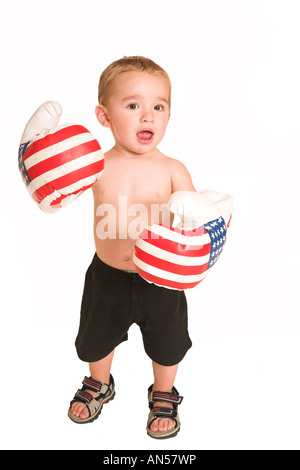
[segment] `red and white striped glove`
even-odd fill
[[[174,215],[173,227],[168,227],[161,224],[154,224],[145,228],[140,235],[135,246],[134,262],[138,273],[147,281],[156,285],[179,290],[183,290],[194,287],[202,281],[219,258],[224,246],[233,208],[233,202],[230,196],[212,191],[191,192],[187,191],[179,191],[172,194],[168,202],[169,209]]]
[[[59,120],[62,113],[62,109],[59,103],[51,101],[41,105],[33,115],[26,126],[20,142],[18,161],[20,173],[30,195],[43,212],[52,213],[72,202],[85,190],[92,186],[100,176],[104,168],[104,155],[98,142],[86,128],[80,125],[67,124],[58,126]]]

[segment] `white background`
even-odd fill
[[[52,1],[47,4],[36,0],[1,2],[1,157],[1,355],[1,448],[6,449],[281,449],[300,448],[299,417],[299,264],[299,132],[300,128],[299,1],[232,1],[168,0]],[[169,72],[173,86],[172,117],[160,150],[186,164],[197,188],[207,188],[231,193],[235,201],[234,216],[223,255],[211,274],[195,289],[187,293],[189,304],[189,328],[193,346],[179,368],[176,386],[185,399],[179,409],[183,428],[175,439],[160,442],[146,436],[147,406],[147,387],[153,382],[151,362],[144,352],[139,328],[134,325],[129,332],[129,340],[116,351],[112,370],[116,383],[116,397],[93,424],[78,427],[66,417],[69,403],[88,369],[77,357],[74,345],[85,272],[94,252],[92,225],[93,204],[91,191],[84,194],[73,205],[54,215],[43,214],[30,199],[18,173],[17,162],[18,143],[26,122],[37,107],[46,100],[58,100],[64,107],[63,122],[83,123],[98,139],[106,152],[113,143],[108,130],[99,127],[94,115],[99,75],[109,63],[125,55],[142,55],[152,58]]]

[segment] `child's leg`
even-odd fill
[[[109,355],[99,361],[95,362],[89,364],[90,372],[92,378],[100,382],[107,384],[109,384],[110,376],[111,365],[113,359],[114,349]],[[89,414],[87,408],[85,404],[80,402],[75,402],[72,406],[72,411],[74,415],[82,419],[86,419]],[[89,393],[95,397],[99,396],[99,394],[89,389]]]
[[[106,383],[107,384],[109,383],[111,366],[114,354],[114,349],[110,354],[101,360],[89,364],[89,366],[91,377],[100,382]]]
[[[152,389],[154,391],[168,392],[172,392],[172,388],[174,384],[177,371],[178,367],[178,364],[171,366],[164,366],[152,361],[154,377],[154,383]],[[161,431],[166,431],[174,427],[175,423],[174,420],[167,418],[158,418],[151,424],[151,430],[154,432]],[[171,408],[174,406],[165,402],[155,402],[154,406],[170,407]]]

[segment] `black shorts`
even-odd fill
[[[181,361],[192,344],[187,330],[187,305],[184,291],[173,290],[151,284],[144,280],[135,272],[129,272],[117,269],[102,262],[96,254],[86,273],[84,290],[82,300],[79,331],[75,343],[78,355],[81,360],[88,362],[95,362],[105,357],[117,346],[122,342],[127,340],[129,327],[134,323],[139,326],[142,334],[145,351],[151,359],[162,365],[168,366],[176,364]]]

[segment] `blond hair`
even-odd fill
[[[169,99],[169,107],[171,104],[171,82],[169,76],[165,70],[150,59],[140,56],[129,56],[115,61],[106,68],[102,73],[100,77],[98,88],[98,100],[99,104],[106,105],[109,95],[109,90],[114,80],[119,74],[127,72],[136,71],[146,72],[150,74],[156,75],[160,75],[165,78],[168,83],[170,88]]]

